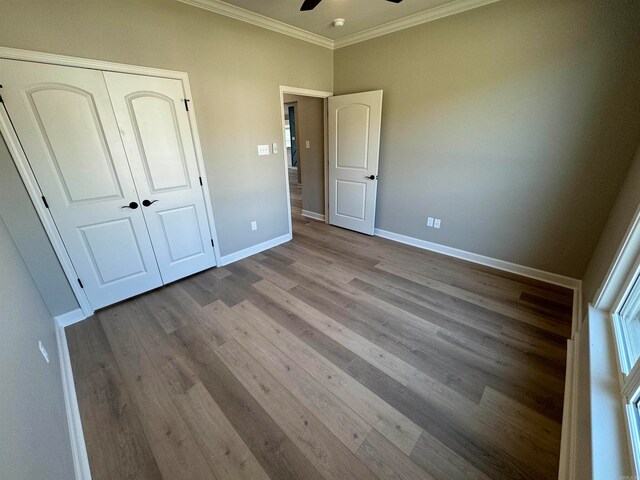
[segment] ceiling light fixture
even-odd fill
[[[308,11],[312,10],[317,6],[319,5],[322,0],[304,0],[304,1],[300,9],[302,11]],[[402,2],[404,0],[387,0],[387,1],[398,4]]]
[[[333,20],[333,23],[334,27],[340,27],[344,26],[345,22],[345,19],[343,18],[337,18]]]

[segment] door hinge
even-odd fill
[[[190,100],[188,99],[183,99],[184,105],[187,112],[189,111],[188,102],[190,102]]]
[[[199,182],[202,187],[203,185],[202,177],[199,177]]]
[[[44,204],[47,209],[49,209],[49,206],[45,196],[43,196],[41,197]]]
[[[212,247],[216,246],[214,245],[214,241],[215,240],[211,239],[211,243]]]
[[[77,280],[79,285],[82,289],[84,288],[83,284],[79,278]]]

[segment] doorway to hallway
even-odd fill
[[[292,221],[301,216],[317,220],[324,221],[325,215],[325,99],[304,95],[284,93],[283,98],[284,127]]]

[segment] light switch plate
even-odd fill
[[[258,226],[257,228],[257,221],[252,221],[251,223],[251,227],[252,231],[253,231],[257,230]]]
[[[278,145],[277,143],[273,143],[272,146],[272,150],[273,154],[277,154],[278,152]]]
[[[439,229],[441,225],[441,219],[434,219],[434,228]]]
[[[309,149],[310,149],[310,142],[308,139],[306,142],[306,148]]]
[[[427,226],[429,227],[433,227],[434,223],[434,218],[432,217],[428,217],[427,222]]]
[[[268,145],[258,145],[258,155],[261,156],[266,156],[270,155],[270,146]]]

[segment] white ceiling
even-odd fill
[[[300,12],[301,0],[177,0],[182,2],[243,21],[328,48],[334,49],[410,27],[492,3],[500,0],[404,0],[401,4],[397,4],[383,0],[324,0],[312,11]],[[335,18],[343,18],[347,21],[344,27],[335,27],[331,24]]]
[[[314,10],[305,12],[299,10],[304,0],[224,0],[225,2],[316,34],[335,40],[393,21],[431,9],[451,2],[451,0],[404,0],[401,4],[396,4],[383,0],[323,0]],[[342,18],[346,19],[346,24],[340,28],[332,27],[332,21],[337,18]]]

